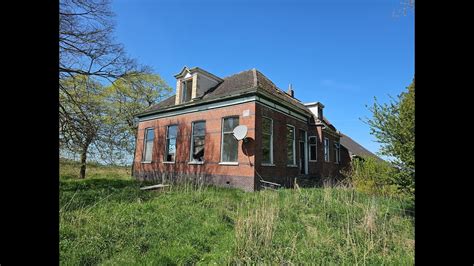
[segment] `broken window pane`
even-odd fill
[[[170,162],[174,162],[175,161],[176,149],[177,128],[177,125],[171,125],[173,126],[168,126],[167,139],[166,155],[165,157],[166,161]]]
[[[194,122],[193,125],[193,133],[191,147],[191,161],[202,161],[204,160],[204,156],[205,134],[205,121],[201,121],[199,122]]]
[[[287,126],[287,164],[292,165],[296,164],[295,161],[294,150],[295,140],[295,136],[294,127],[290,126]]]

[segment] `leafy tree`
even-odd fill
[[[396,99],[392,99],[389,104],[379,104],[376,99],[372,107],[369,108],[372,114],[372,118],[366,121],[371,129],[371,134],[375,136],[378,142],[382,144],[380,154],[385,155],[390,157],[392,163],[398,170],[394,177],[394,182],[402,190],[406,192],[413,193],[415,188],[415,81],[413,80],[412,84],[408,87],[406,92],[402,92]]]
[[[389,195],[397,193],[396,187],[393,184],[393,178],[395,170],[390,163],[376,159],[369,156],[364,158],[354,158],[351,162],[351,166],[347,176],[349,176],[356,190],[366,193],[378,195]]]
[[[96,144],[104,128],[100,126],[104,124],[107,112],[106,108],[103,103],[105,98],[104,88],[100,83],[92,81],[88,76],[80,75],[73,78],[59,80],[63,89],[60,91],[59,98],[61,103],[59,111],[60,129],[59,134],[60,148],[68,150],[72,152],[80,154],[81,167],[80,170],[80,178],[85,178],[86,162],[89,149],[92,145]]]
[[[107,124],[109,131],[103,143],[109,146],[106,153],[101,153],[109,158],[118,158],[122,159],[133,154],[135,146],[134,147],[137,130],[137,123],[135,114],[143,111],[170,95],[172,89],[157,75],[149,73],[131,73],[118,79],[106,89],[108,110],[109,110]],[[106,158],[101,159],[106,160]]]
[[[81,162],[80,178],[85,178],[86,164],[88,154],[96,155],[109,164],[113,164],[130,156],[134,150],[134,142],[137,131],[134,115],[146,109],[169,94],[171,90],[159,76],[151,73],[133,73],[118,80],[109,86],[105,86],[93,80],[90,76],[78,75],[71,78],[59,80],[63,87],[60,91],[60,99],[62,103],[59,110],[60,118],[60,148],[79,154]]]

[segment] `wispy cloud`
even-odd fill
[[[320,81],[320,85],[323,87],[331,89],[345,91],[349,91],[356,92],[360,90],[360,87],[356,85],[341,82],[330,79],[324,79]]]

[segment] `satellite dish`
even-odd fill
[[[235,127],[233,131],[234,138],[235,137],[237,140],[241,140],[245,138],[247,134],[248,129],[247,128],[245,125],[240,125],[236,127]]]

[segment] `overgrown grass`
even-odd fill
[[[97,163],[88,163],[86,169],[86,178],[90,179],[94,179],[98,178],[103,179],[118,179],[131,180],[131,167],[119,166],[104,166]],[[77,179],[79,178],[80,168],[80,164],[76,162],[69,160],[61,158],[60,161],[60,177],[62,180]]]
[[[239,190],[210,187],[196,187],[188,185],[175,186],[161,191],[140,191],[138,181],[122,179],[99,178],[80,180],[62,178],[60,192],[60,260],[63,265],[92,264],[110,265],[213,264],[319,264],[351,265],[356,264],[390,264],[401,265],[414,264],[414,222],[409,201],[393,198],[372,196],[346,189],[318,188],[295,190],[289,189],[248,193]]]

